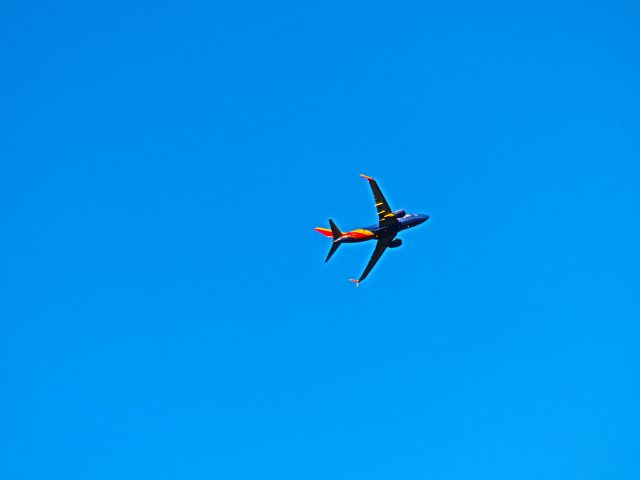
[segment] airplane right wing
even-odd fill
[[[390,225],[399,222],[393,213],[380,189],[374,179],[362,174],[360,176],[368,180],[372,190],[379,219],[379,226],[381,227]]]

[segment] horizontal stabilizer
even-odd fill
[[[332,219],[329,219],[330,229],[318,227],[314,229],[324,235],[333,239],[333,242],[324,263],[327,263],[337,250],[341,244],[341,239],[343,235],[339,228],[335,224]]]
[[[331,246],[330,250],[325,260],[325,263],[329,261],[329,260],[337,250],[341,244],[338,242],[333,242]]]
[[[342,237],[342,233],[338,227],[336,225],[332,219],[329,219],[329,223],[331,228],[332,234],[334,241],[338,240]]]

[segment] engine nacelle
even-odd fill
[[[401,246],[403,242],[402,241],[401,239],[396,238],[389,244],[389,248],[396,248]]]
[[[396,218],[401,218],[405,216],[406,215],[406,211],[403,209],[401,209],[394,212],[393,213]]]

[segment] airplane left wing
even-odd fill
[[[372,255],[367,265],[360,278],[356,280],[354,279],[349,279],[357,285],[364,280],[376,264],[393,239],[394,238],[383,238],[378,240],[376,246]]]

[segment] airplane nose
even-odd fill
[[[426,221],[430,218],[430,216],[425,214],[422,214],[421,216],[420,223],[422,223]]]

